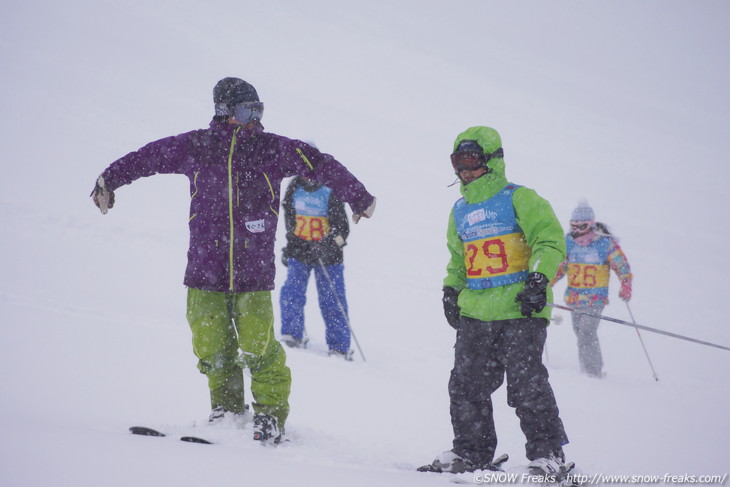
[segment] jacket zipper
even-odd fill
[[[234,233],[235,235],[233,208],[234,208],[233,189],[233,169],[232,171],[233,155],[237,139],[237,134],[241,129],[240,125],[235,131],[232,138],[230,148],[228,159],[228,194],[229,200],[228,204],[229,210],[229,225],[230,229],[229,242],[229,289],[232,293],[235,289],[234,284]]]

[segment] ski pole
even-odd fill
[[[318,261],[323,271],[331,289],[340,310],[347,325],[351,335],[361,355],[364,363],[366,360],[358,341],[352,328],[350,322],[348,315],[343,306],[337,295],[336,289],[332,280],[326,267],[323,263],[321,258],[318,258]]]
[[[580,310],[574,308],[553,303],[547,303],[548,306],[594,317],[604,320],[613,322],[664,335],[692,342],[725,350],[730,351],[730,347],[725,346],[673,333],[641,325],[602,315]]]
[[[657,375],[653,365],[642,337],[640,333],[638,328],[635,328],[638,337],[642,347],[645,355],[650,366],[655,381],[659,381],[658,375]],[[626,305],[630,316],[634,326],[637,325],[628,302],[627,300]]]

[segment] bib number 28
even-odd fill
[[[305,240],[318,241],[322,240],[326,235],[329,229],[327,223],[321,218],[296,215],[296,222],[295,235]]]

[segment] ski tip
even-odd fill
[[[184,436],[179,439],[182,441],[193,443],[204,444],[213,444],[213,442],[207,440],[199,437],[189,436]]]
[[[154,429],[148,427],[142,426],[133,426],[128,429],[133,434],[147,436],[164,437],[165,434]]]
[[[492,465],[496,467],[500,467],[503,464],[509,460],[509,456],[507,454],[503,454],[498,457],[492,461]]]

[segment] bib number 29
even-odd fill
[[[474,277],[482,276],[485,270],[488,275],[499,274],[506,272],[509,266],[504,242],[500,239],[483,240],[480,247],[474,244],[467,245],[466,250],[466,256],[468,261],[467,276]]]

